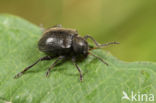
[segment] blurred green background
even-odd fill
[[[50,27],[56,24],[61,24],[65,27],[72,28],[76,28],[79,32],[80,35],[90,34],[101,43],[105,43],[111,41],[117,41],[121,43],[120,45],[112,46],[113,47],[104,48],[105,50],[110,51],[113,55],[122,60],[129,61],[156,61],[156,54],[155,56],[156,50],[156,0],[0,0],[0,13],[7,13],[19,16],[28,20],[33,23],[37,25],[43,24],[45,28]]]

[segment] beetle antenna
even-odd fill
[[[95,48],[94,48],[90,46],[88,47],[90,47],[89,50],[100,48],[106,46],[108,46],[114,44],[121,44],[118,42],[109,42],[105,44],[100,44],[91,36],[88,35],[84,36],[84,38],[85,40],[90,39],[93,41],[96,46]]]
[[[108,46],[114,44],[121,44],[118,42],[109,42],[105,44],[100,44],[96,47],[101,47]]]
[[[101,61],[108,66],[108,63],[103,60],[104,59],[100,57],[95,55],[94,54],[89,52],[89,54],[95,57]]]
[[[105,44],[97,44],[96,47],[94,47],[90,45],[89,46],[89,50],[101,48],[105,46],[108,46],[114,44],[121,44],[118,42],[109,42]]]

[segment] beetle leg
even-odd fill
[[[83,78],[81,70],[77,64],[76,61],[75,57],[73,57],[72,60],[73,63],[79,72],[80,74],[80,80],[81,82]]]
[[[105,46],[107,46],[113,44],[119,44],[119,42],[111,42],[104,44],[100,44],[91,36],[87,35],[83,37],[85,38],[83,39],[87,40],[88,38],[92,40],[97,47],[98,48]]]
[[[59,56],[53,64],[51,65],[46,73],[46,77],[48,77],[50,73],[50,72],[57,63],[61,60],[65,58],[64,56]]]
[[[31,65],[27,67],[22,71],[16,75],[15,76],[14,78],[17,78],[21,76],[28,70],[38,63],[38,62],[46,60],[50,60],[55,57],[47,56],[46,56],[44,57],[43,57],[37,60],[36,62]]]
[[[108,63],[103,60],[102,58],[91,53],[88,53],[91,55],[95,57],[101,61],[108,66]]]

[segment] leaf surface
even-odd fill
[[[132,90],[136,93],[140,92],[141,93],[152,94],[156,95],[156,64],[149,62],[125,62],[121,61],[114,57],[109,53],[105,51],[99,50],[95,50],[91,52],[103,58],[110,66],[107,66],[95,58],[90,56],[82,62],[78,63],[83,73],[84,82],[80,82],[79,77],[79,73],[76,68],[72,65],[71,61],[67,61],[55,67],[51,72],[49,78],[45,78],[45,73],[47,69],[55,60],[42,62],[35,66],[26,73],[21,77],[17,79],[12,79],[15,75],[26,67],[35,62],[36,60],[45,55],[38,51],[37,43],[40,38],[42,34],[40,28],[36,26],[25,20],[15,16],[7,15],[0,15],[0,103],[5,103],[9,102],[14,103],[129,103],[132,101],[126,100],[122,100],[123,92],[130,96]]]

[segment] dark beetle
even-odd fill
[[[91,46],[89,46],[87,41],[85,41],[89,38],[95,43],[96,47],[97,48],[98,48],[112,44],[118,44],[118,42],[112,42],[105,44],[100,44],[95,41],[92,37],[87,35],[83,37],[80,37],[75,29],[70,29],[64,28],[63,29],[61,25],[57,25],[53,27],[48,29],[44,32],[42,37],[41,38],[38,43],[39,50],[47,54],[47,56],[45,56],[36,61],[35,63],[31,65],[26,68],[21,72],[16,75],[15,78],[17,78],[21,76],[29,69],[39,62],[39,61],[50,60],[54,58],[58,58],[56,60],[51,66],[46,73],[46,76],[48,76],[52,68],[61,60],[71,57],[73,63],[76,67],[78,70],[80,74],[80,79],[82,82],[82,74],[80,69],[76,62],[78,58],[82,57],[86,58],[89,54],[97,58],[103,62],[104,64],[108,65],[107,63],[103,61],[103,59],[89,52],[90,50],[95,49]]]

